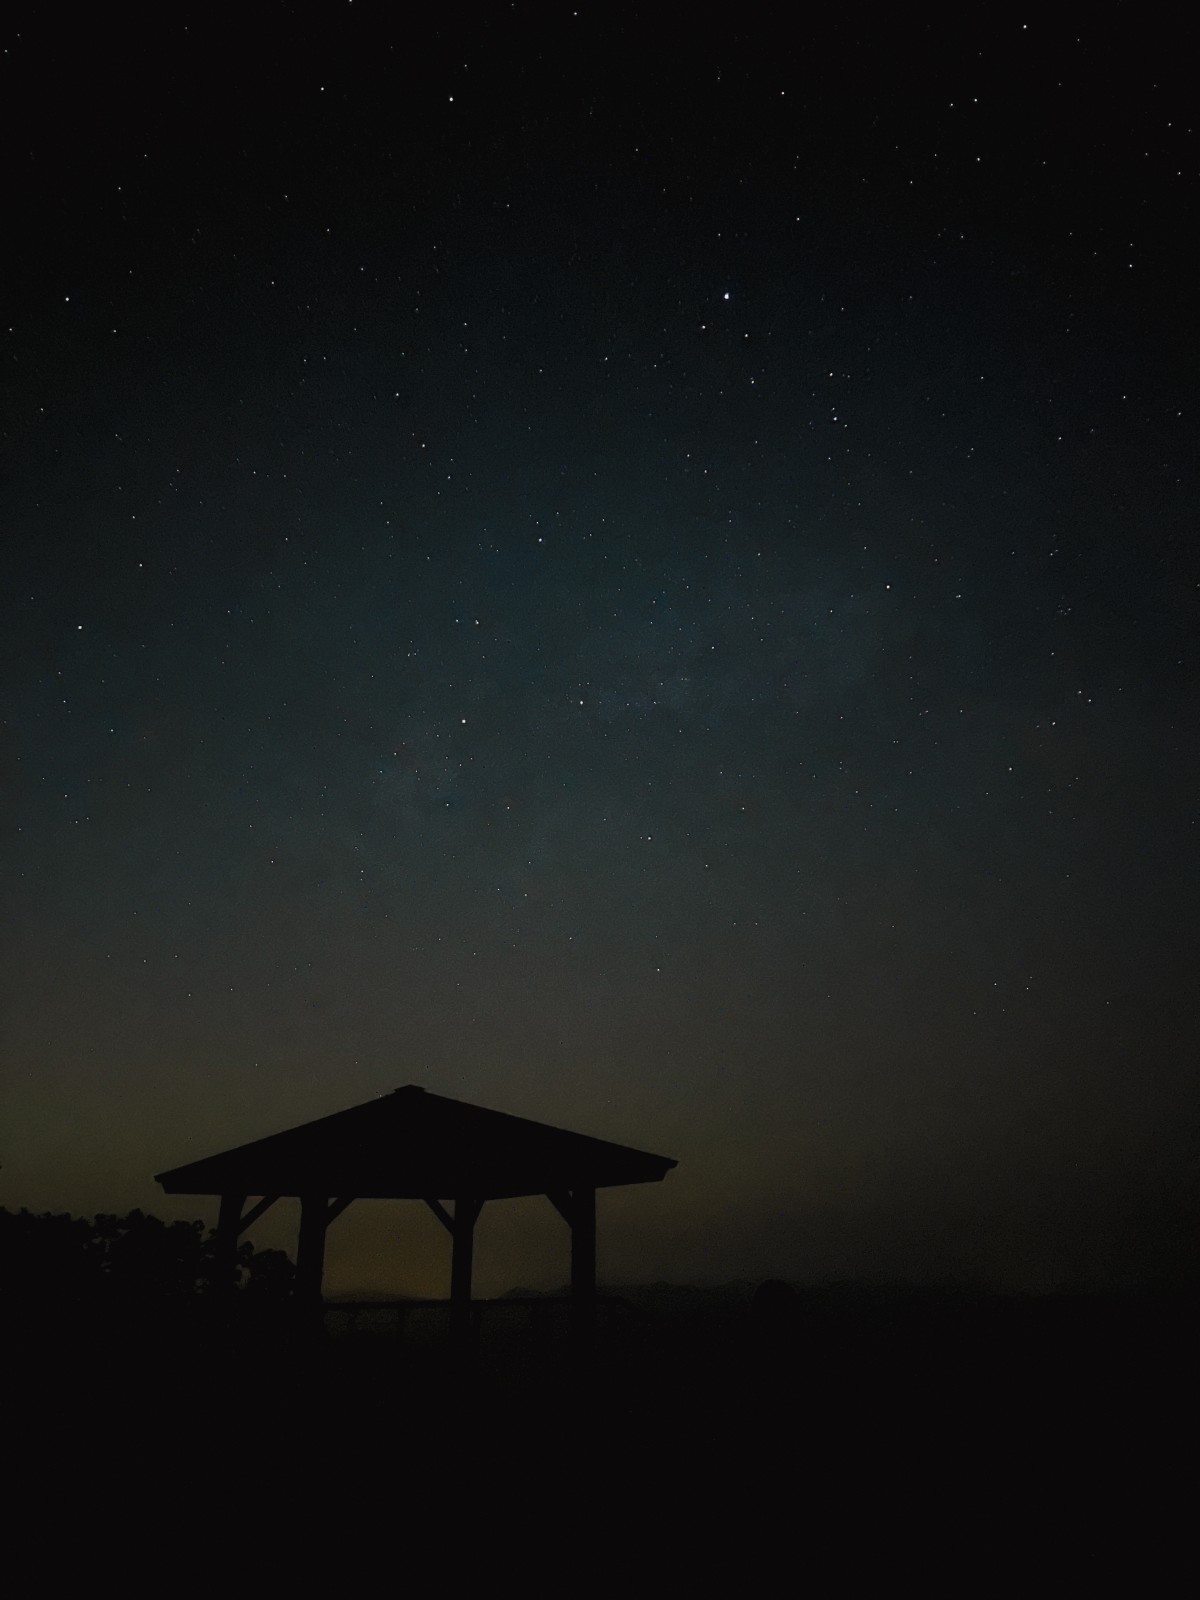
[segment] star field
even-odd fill
[[[138,1204],[168,1214],[150,1173],[409,1082],[680,1157],[662,1195],[610,1197],[600,1268],[612,1277],[890,1274],[1043,1286],[1177,1276],[1194,1183],[1196,793],[1195,306],[1185,245],[1196,204],[1196,139],[1181,47],[1130,19],[825,22],[785,36],[771,17],[682,25],[626,9],[493,8],[428,27],[362,3],[238,19],[189,10],[52,27],[41,15],[6,21],[0,102],[14,159],[0,413],[5,722],[3,1204],[89,1211]],[[352,1210],[330,1239],[331,1286],[437,1289],[438,1241],[398,1280],[391,1214]],[[480,1254],[483,1287],[506,1288],[540,1226],[523,1213]],[[541,1277],[561,1270],[547,1223]]]

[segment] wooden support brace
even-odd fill
[[[452,1236],[455,1225],[454,1218],[446,1210],[438,1199],[426,1197],[425,1203]]]
[[[567,1191],[547,1191],[547,1198],[570,1227],[573,1222],[573,1216],[572,1195]]]
[[[275,1204],[280,1197],[276,1195],[264,1197],[246,1213],[239,1218],[238,1229],[239,1234],[245,1231],[251,1226],[268,1210]]]
[[[354,1197],[350,1196],[330,1201],[326,1214],[326,1224],[331,1223],[344,1212],[353,1201]]]

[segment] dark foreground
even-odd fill
[[[481,1314],[476,1361],[465,1371],[436,1335],[398,1337],[385,1320],[328,1315],[322,1331],[301,1333],[282,1306],[246,1313],[144,1306],[40,1321],[30,1308],[11,1308],[5,1460],[17,1523],[57,1507],[60,1529],[100,1515],[120,1561],[146,1562],[166,1580],[193,1563],[252,1556],[281,1578],[285,1567],[327,1561],[343,1573],[386,1550],[395,1576],[431,1559],[447,1581],[477,1564],[534,1587],[581,1587],[614,1561],[629,1583],[735,1583],[739,1590],[814,1580],[824,1589],[854,1588],[853,1571],[914,1583],[931,1565],[960,1575],[957,1592],[979,1592],[1014,1564],[1025,1571],[1023,1591],[1112,1581],[1119,1568],[1143,1586],[1182,1557],[1177,1537],[1190,1526],[1195,1473],[1194,1301],[1180,1296],[1020,1299],[832,1289],[764,1309],[746,1294],[662,1290],[602,1307],[594,1361],[581,1371],[552,1310],[536,1326],[505,1309]],[[96,1555],[88,1535],[75,1544],[59,1532],[53,1555],[63,1571]]]

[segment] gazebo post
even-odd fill
[[[582,1187],[572,1191],[570,1212],[571,1238],[571,1298],[570,1311],[572,1343],[577,1360],[584,1361],[590,1356],[593,1343],[596,1305],[596,1190]]]
[[[301,1217],[298,1243],[294,1293],[299,1305],[314,1312],[320,1308],[326,1230],[329,1218],[327,1196],[307,1194],[301,1197]]]
[[[241,1194],[223,1193],[221,1197],[215,1242],[215,1260],[217,1284],[222,1293],[230,1293],[236,1286],[236,1271],[238,1239],[242,1230],[242,1212],[246,1196]]]
[[[471,1344],[471,1301],[474,1227],[483,1203],[476,1198],[459,1198],[455,1200],[452,1234],[452,1256],[450,1310],[450,1325],[452,1344],[461,1352],[468,1350]]]

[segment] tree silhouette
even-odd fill
[[[0,1209],[0,1293],[14,1306],[53,1308],[68,1305],[183,1305],[216,1295],[223,1287],[217,1264],[215,1232],[199,1221],[168,1223],[137,1208],[124,1216],[101,1214],[92,1219]],[[247,1240],[238,1249],[233,1287],[258,1304],[284,1299],[290,1293],[294,1268],[287,1255],[277,1250],[256,1251]]]

